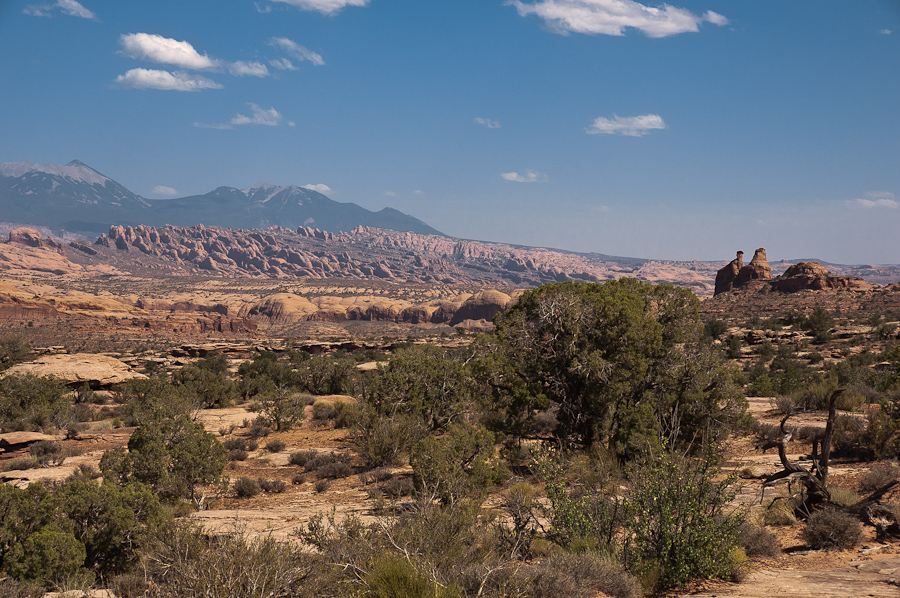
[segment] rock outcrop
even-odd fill
[[[736,289],[743,288],[756,281],[766,281],[772,279],[770,266],[767,260],[765,248],[758,248],[755,253],[750,263],[746,265],[743,264],[743,252],[738,250],[736,259],[731,262],[717,272],[716,277],[714,294],[716,295]]]
[[[743,252],[738,251],[736,259],[717,271],[714,295],[735,290],[794,292],[802,290],[871,290],[879,287],[858,277],[832,275],[825,267],[816,262],[800,262],[791,266],[779,277],[772,279],[771,268],[767,260],[765,249],[761,248],[756,250],[753,258],[749,264],[743,265],[742,260]]]
[[[51,249],[59,251],[63,246],[59,243],[49,238],[45,238],[36,230],[29,228],[21,227],[10,231],[8,241],[10,243],[14,243],[30,247]]]
[[[32,374],[38,376],[53,376],[62,380],[68,384],[76,387],[86,383],[95,388],[106,386],[123,382],[133,378],[147,378],[142,374],[130,370],[129,366],[117,359],[99,354],[59,354],[43,356],[32,362],[17,364],[4,372],[4,376],[19,374]]]
[[[771,282],[771,287],[777,291],[786,292],[794,292],[802,290],[871,290],[877,287],[861,278],[844,276],[834,276],[823,266],[816,262],[800,262],[789,267],[782,276],[778,277]]]

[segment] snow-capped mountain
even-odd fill
[[[352,203],[338,203],[313,190],[295,186],[280,187],[261,182],[243,190],[223,186],[207,194],[175,199],[153,200],[136,195],[123,186],[79,161],[75,160],[65,165],[40,165],[28,162],[0,163],[0,221],[38,225],[81,233],[105,233],[111,224],[134,225],[138,224],[191,226],[197,224],[235,228],[264,228],[274,225],[291,228],[303,225],[334,232],[351,230],[359,225],[431,234],[442,234],[423,222],[391,208],[373,212]]]

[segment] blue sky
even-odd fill
[[[150,2],[95,0],[0,1],[0,162],[64,163],[77,158],[144,197],[200,195],[222,185],[244,188],[256,183],[311,185],[337,201],[353,202],[374,210],[390,205],[457,237],[660,259],[731,259],[736,251],[766,247],[771,260],[814,257],[839,263],[900,263],[900,0],[834,1],[674,0],[671,5],[625,0],[157,0]]]

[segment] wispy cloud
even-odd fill
[[[325,62],[321,55],[287,38],[281,37],[272,37],[268,43],[269,45],[281,49],[297,60],[302,61],[308,61],[317,66],[323,66]]]
[[[223,89],[222,85],[208,78],[179,71],[174,73],[163,70],[136,68],[128,71],[115,79],[115,83],[120,87],[136,89],[149,89],[196,92],[206,89]]]
[[[231,74],[235,76],[246,76],[265,77],[269,75],[269,71],[265,65],[259,62],[236,61],[228,65],[228,69]]]
[[[29,5],[23,10],[23,13],[31,16],[48,17],[53,16],[53,12],[58,9],[67,15],[93,20],[98,20],[95,13],[88,9],[78,2],[74,0],[57,0],[57,3]]]
[[[275,2],[279,2],[295,6],[303,10],[314,11],[329,15],[335,14],[346,6],[366,6],[370,0],[271,0]]]
[[[506,4],[516,8],[520,16],[534,15],[546,21],[552,30],[560,34],[577,33],[622,36],[626,28],[635,28],[650,37],[659,38],[689,32],[698,32],[700,23],[707,22],[720,26],[728,24],[728,18],[709,10],[702,16],[685,9],[665,4],[659,8],[647,6],[633,0],[538,0],[528,3],[517,0],[507,0]]]
[[[545,174],[531,170],[527,170],[522,174],[515,172],[501,173],[501,177],[507,181],[525,183],[539,183],[548,182],[550,178]]]
[[[894,32],[892,30],[888,29],[881,29],[879,33],[883,35],[890,35]]]
[[[220,62],[200,53],[187,41],[180,41],[154,34],[142,33],[120,35],[120,42],[122,49],[121,53],[135,59],[141,59],[162,64],[168,64],[187,69],[200,70],[215,68],[220,66]]]
[[[270,65],[279,70],[297,70],[297,68],[290,60],[286,59],[271,59],[268,61]]]
[[[158,185],[151,190],[151,194],[159,196],[170,197],[174,197],[178,195],[177,190],[173,188],[168,186]]]
[[[499,122],[490,119],[479,117],[473,119],[476,124],[482,125],[489,129],[498,129],[502,127]]]
[[[870,192],[865,194],[866,198],[856,198],[845,202],[848,206],[867,209],[881,208],[888,209],[896,209],[900,208],[900,202],[897,202],[896,195],[890,192]]]
[[[660,115],[649,114],[631,117],[622,117],[615,115],[610,119],[603,117],[598,117],[586,130],[588,134],[606,134],[632,136],[642,136],[653,130],[665,129],[667,126]]]
[[[279,126],[283,121],[283,117],[274,107],[266,110],[254,103],[248,103],[251,112],[250,116],[239,113],[226,123],[210,124],[195,122],[194,127],[228,130],[236,126],[253,125],[271,126],[272,127]],[[289,127],[295,124],[288,122]]]
[[[330,187],[324,184],[305,184],[301,187],[309,190],[315,191],[322,194],[326,194],[332,191]]]

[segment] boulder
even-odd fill
[[[450,325],[456,325],[466,320],[484,320],[489,322],[496,314],[505,309],[510,304],[511,300],[510,296],[496,290],[491,289],[477,293],[468,299],[457,309],[450,322]]]

